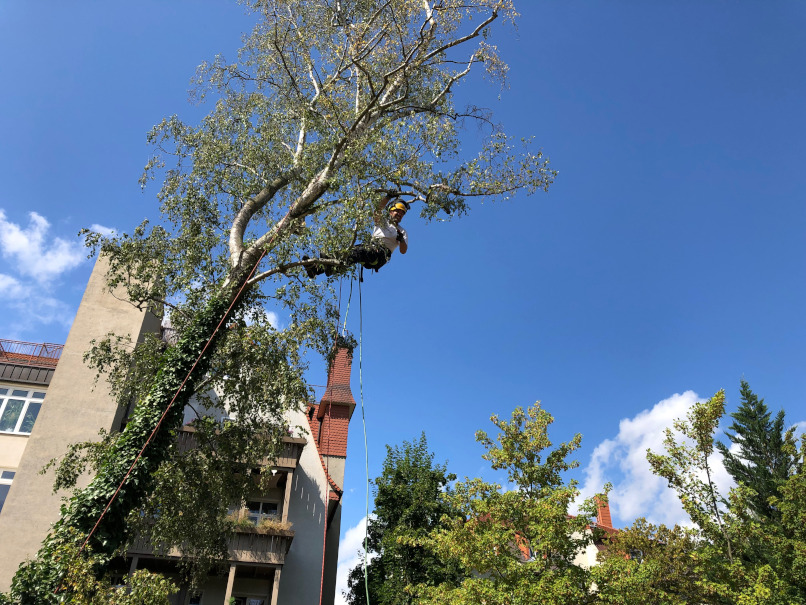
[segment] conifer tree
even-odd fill
[[[761,520],[776,521],[780,519],[780,511],[770,504],[770,498],[777,497],[779,487],[792,470],[792,459],[784,446],[787,441],[784,410],[780,410],[773,419],[763,399],[759,399],[753,392],[746,381],[741,380],[741,403],[737,411],[731,414],[733,422],[725,433],[733,445],[739,446],[734,454],[729,446],[721,442],[716,444],[723,457],[723,464],[735,482],[749,488],[754,492],[748,499],[748,505],[753,513]]]

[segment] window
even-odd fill
[[[7,387],[0,387],[0,432],[30,435],[46,394],[40,391],[32,391],[21,389],[15,389]]]
[[[11,484],[15,475],[15,472],[10,470],[0,470],[0,511],[2,511],[3,505],[10,489]]]
[[[111,587],[120,588],[125,586],[124,574],[111,574],[109,577]]]
[[[241,596],[237,596],[233,598],[234,605],[265,605],[266,602],[265,599],[257,597]]]
[[[248,512],[247,517],[251,522],[257,525],[263,520],[267,518],[278,518],[278,503],[274,502],[256,501],[246,501],[246,507]]]
[[[10,488],[10,484],[0,484],[0,513],[2,510],[2,508]]]

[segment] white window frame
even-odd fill
[[[42,393],[46,395],[46,390],[33,388],[21,388],[18,386],[0,383],[0,389],[4,389],[8,392],[4,394],[0,394],[0,420],[6,410],[9,400],[21,400],[24,402],[18,418],[12,430],[5,429],[5,430],[0,429],[0,435],[7,434],[30,435],[30,431],[22,431],[21,428],[24,421],[30,404],[35,403],[43,404],[45,397],[34,397],[33,393]],[[26,391],[29,395],[23,396],[13,395],[14,391]]]
[[[267,504],[271,504],[275,505],[276,509],[274,513],[259,513],[257,519],[254,523],[255,526],[258,526],[262,520],[273,516],[275,519],[280,520],[281,514],[282,503],[277,500],[260,498],[250,498],[244,501],[244,508],[246,508],[246,516],[248,519],[251,514],[249,510],[248,503],[251,502],[260,503],[262,511],[262,505]]]

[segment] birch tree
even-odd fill
[[[193,526],[177,520],[183,511],[170,508],[170,499],[159,500],[160,489],[195,477],[209,477],[214,461],[202,451],[186,463],[197,465],[186,475],[171,458],[173,439],[190,397],[214,390],[220,397],[204,402],[212,406],[233,405],[238,421],[224,428],[200,418],[200,440],[246,465],[264,455],[285,429],[282,412],[307,396],[302,374],[306,350],[327,354],[332,344],[335,307],[333,280],[304,280],[305,256],[325,256],[336,271],[351,270],[338,259],[357,241],[368,236],[377,197],[391,191],[412,204],[424,221],[458,217],[481,201],[506,200],[519,191],[529,194],[549,186],[556,175],[529,139],[507,137],[488,110],[457,99],[462,84],[479,68],[493,83],[504,84],[507,69],[491,39],[494,28],[517,17],[511,0],[250,0],[245,3],[256,23],[233,62],[219,56],[201,65],[196,77],[195,99],[210,104],[210,112],[196,125],[173,116],[164,119],[148,134],[156,152],[144,171],[143,184],[159,180],[160,218],[119,236],[88,233],[89,244],[109,261],[109,287],[123,288],[133,303],[169,310],[177,343],[164,349],[156,340],[134,349],[119,335],[98,344],[88,357],[100,370],[111,370],[117,394],[138,403],[124,432],[109,437],[106,454],[95,456],[94,481],[71,498],[36,559],[17,572],[11,598],[20,603],[44,603],[58,601],[65,574],[51,555],[75,531],[84,536],[83,553],[93,552],[101,563],[123,548],[130,536],[125,520],[150,503],[161,511],[170,539],[196,528],[219,534],[215,512]],[[484,139],[476,150],[467,148],[466,127],[481,127]],[[283,328],[272,325],[270,310],[284,316]],[[133,364],[142,379],[133,381],[127,371]]]

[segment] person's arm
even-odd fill
[[[398,231],[399,236],[398,240],[399,244],[399,249],[401,254],[406,254],[408,247],[408,245],[405,237],[402,236],[402,232]]]
[[[386,226],[385,225],[384,220],[385,219],[384,214],[385,207],[392,198],[387,193],[383,198],[376,203],[375,209],[373,213],[373,218],[375,225],[382,227]]]

